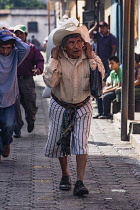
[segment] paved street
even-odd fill
[[[61,178],[61,172],[58,160],[56,159],[49,159],[45,157],[43,152],[47,137],[48,123],[48,111],[49,99],[42,99],[41,96],[43,89],[45,85],[42,81],[42,77],[38,76],[36,79],[37,101],[38,109],[34,132],[28,135],[26,121],[22,130],[22,138],[18,139],[14,139],[14,141],[11,145],[11,155],[7,158],[2,158],[0,165],[0,210],[140,210],[140,156],[129,142],[122,142],[120,139],[120,130],[109,120],[100,120],[92,119],[91,132],[89,140],[89,154],[84,182],[89,190],[89,195],[82,198],[74,197],[72,191],[66,192],[60,191],[58,186]],[[75,166],[75,156],[71,156],[69,159],[69,166],[72,182],[73,185],[76,179]]]

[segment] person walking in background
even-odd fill
[[[97,54],[97,33],[98,32],[94,31],[91,36],[90,39],[90,43],[94,52]],[[92,38],[91,39],[91,37],[92,37]]]
[[[105,22],[100,22],[99,25],[95,24],[89,31],[89,34],[91,38],[92,38],[96,30],[97,32],[97,54],[101,59],[104,65],[105,71],[106,77],[105,75],[104,81],[106,82],[107,77],[110,75],[110,69],[108,63],[108,59],[113,56],[115,56],[117,49],[117,39],[113,34],[109,32],[109,27],[107,23]],[[98,26],[99,28],[99,33],[98,30]]]
[[[31,43],[36,46],[39,50],[41,50],[41,46],[40,42],[36,39],[34,35],[32,35]]]
[[[9,156],[10,152],[10,144],[12,143],[13,139],[13,137],[12,139],[15,123],[15,102],[17,98],[19,93],[18,89],[17,74],[17,68],[20,64],[25,58],[29,52],[30,51],[30,47],[25,43],[21,41],[21,39],[14,37],[12,33],[4,27],[0,29],[0,84],[0,161],[1,159],[1,155],[5,158]]]
[[[62,176],[59,187],[60,190],[71,190],[71,181],[68,169],[68,161],[67,156],[71,154],[76,155],[77,171],[77,180],[74,189],[73,194],[77,196],[81,195],[88,194],[88,190],[83,183],[88,151],[88,139],[92,114],[92,105],[90,99],[90,87],[89,80],[90,68],[94,71],[97,65],[104,79],[104,68],[100,59],[92,50],[92,48],[89,42],[89,35],[86,26],[77,27],[78,23],[78,20],[74,18],[69,18],[58,28],[57,28],[53,34],[52,39],[55,46],[51,52],[51,56],[47,65],[46,70],[43,75],[44,81],[48,86],[52,88],[52,96],[50,102],[50,112],[49,114],[50,120],[48,138],[45,148],[45,156],[52,158],[59,158],[62,171]]]
[[[44,59],[41,53],[40,52],[33,44],[26,42],[26,38],[28,34],[27,31],[26,27],[23,25],[19,25],[15,26],[14,31],[15,35],[21,39],[21,40],[29,45],[30,49],[30,51],[28,55],[25,60],[21,63],[17,70],[18,83],[19,89],[19,96],[16,102],[16,120],[15,133],[14,137],[16,138],[20,138],[21,136],[21,129],[24,123],[23,122],[21,113],[20,104],[22,105],[25,111],[25,118],[27,122],[27,130],[30,134],[33,131],[34,127],[35,117],[37,112],[36,99],[35,83],[33,77],[34,76],[39,75],[43,73],[44,65]]]

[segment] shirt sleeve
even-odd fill
[[[59,83],[61,76],[61,68],[59,60],[52,58],[50,58],[48,64],[47,63],[46,68],[43,74],[43,79],[45,83],[47,86],[52,88],[59,84]]]
[[[113,69],[110,73],[111,83],[113,83],[114,77],[114,71]]]
[[[114,46],[114,45],[117,46],[118,40],[117,42],[117,38],[113,35],[112,34],[111,41],[111,45]]]
[[[36,68],[40,69],[41,73],[43,73],[44,67],[44,60],[43,56],[37,48],[33,45],[34,56],[33,59],[34,64],[36,67]]]
[[[104,66],[101,60],[95,53],[94,51],[93,54],[93,59],[89,59],[90,66],[92,70],[95,70],[98,65],[98,70],[100,71],[102,75],[102,79],[104,79],[105,75],[105,71]]]
[[[30,50],[30,46],[21,40],[20,38],[16,37],[15,38],[15,47],[17,48],[18,56],[18,67],[27,56]]]
[[[120,67],[119,71],[118,80],[118,82],[122,82],[122,69]]]

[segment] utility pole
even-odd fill
[[[78,19],[78,0],[75,0],[76,8],[76,19]]]
[[[97,3],[97,24],[99,24],[100,16],[100,0],[97,0],[96,5]]]
[[[122,64],[123,68],[122,79],[122,91],[121,102],[122,100],[121,109],[121,140],[124,141],[128,141],[127,129],[128,113],[128,92],[129,86],[128,88],[129,80],[129,62],[130,38],[130,14],[131,4],[131,0],[124,0],[124,6],[123,15],[124,13],[123,20],[123,59]]]
[[[98,31],[99,33],[99,26],[100,16],[99,18],[100,14],[100,2],[101,1],[97,0],[96,4],[97,6],[96,5],[97,8],[97,54],[99,54],[99,45],[100,45],[99,41],[99,37],[98,36],[99,36]]]
[[[131,3],[130,22],[130,49],[129,62],[130,60],[129,67],[129,89],[128,106],[128,119],[130,120],[134,120],[135,106],[135,99],[134,82],[134,18],[135,10],[134,12],[135,8],[135,0],[133,0],[133,3]]]

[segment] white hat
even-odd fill
[[[68,19],[63,22],[59,23],[60,25],[60,27],[56,28],[54,33],[53,36],[53,41],[54,45],[60,45],[63,38],[68,35],[71,34],[77,33],[81,34],[82,38],[87,42],[89,42],[90,38],[89,40],[89,33],[87,27],[83,25],[84,26],[78,27],[79,21],[75,18],[70,18]]]

